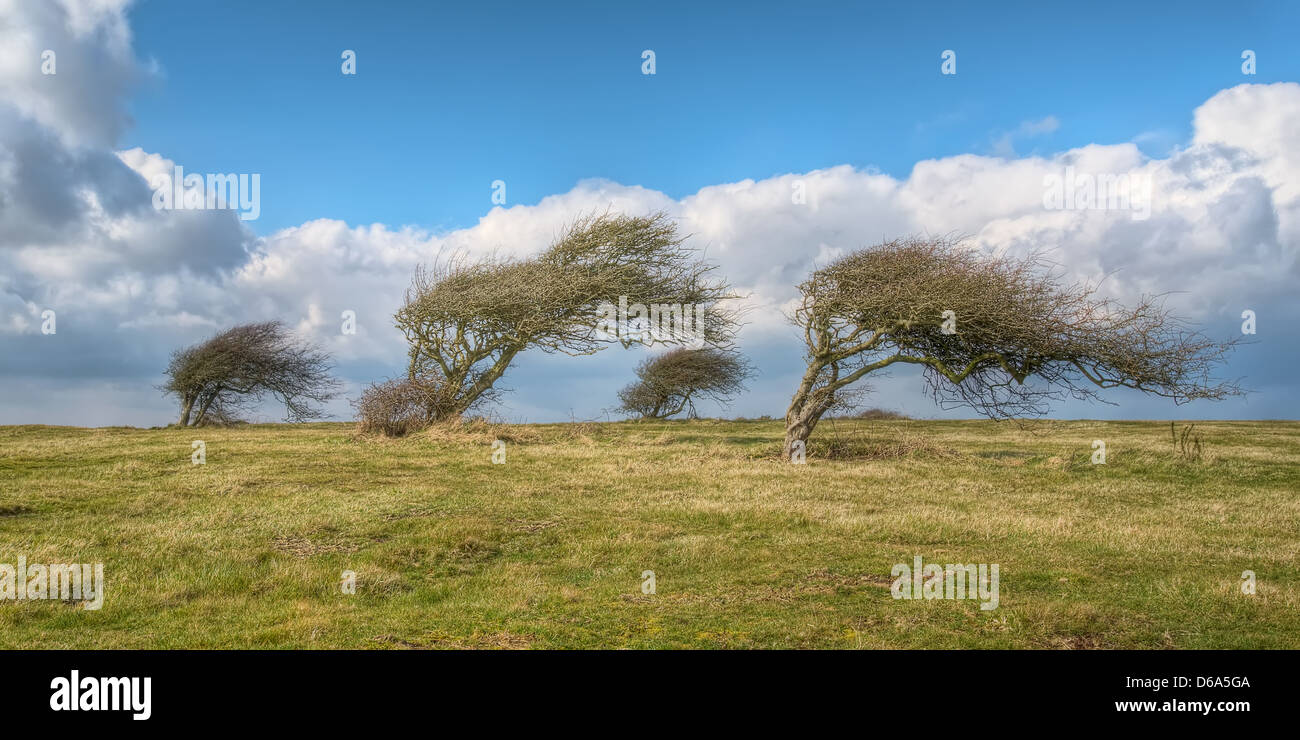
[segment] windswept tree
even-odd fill
[[[238,325],[205,341],[172,353],[162,390],[180,400],[179,426],[198,426],[235,420],[240,412],[255,406],[269,396],[284,403],[288,421],[303,421],[319,417],[322,413],[311,404],[326,402],[337,394],[339,383],[330,376],[331,362],[329,355],[309,343],[299,340],[279,321]]]
[[[427,411],[432,422],[463,415],[502,376],[518,354],[529,347],[550,353],[587,356],[614,342],[728,347],[736,331],[736,318],[722,303],[733,296],[726,282],[712,277],[713,267],[696,258],[667,216],[660,214],[639,217],[605,214],[579,219],[542,253],[526,259],[455,259],[432,268],[419,268],[394,321],[409,343],[408,378],[437,389]],[[679,318],[688,313],[697,319],[688,332],[641,332],[625,319],[623,308],[629,305],[675,308]]]
[[[694,402],[704,397],[725,405],[737,394],[743,391],[745,381],[753,375],[753,370],[743,357],[731,351],[712,348],[695,349],[677,348],[642,361],[636,369],[637,381],[619,391],[620,411],[643,418],[664,419],[685,411],[695,416]]]
[[[818,269],[799,288],[803,298],[790,319],[802,330],[808,365],[786,414],[785,459],[807,438],[825,411],[835,406],[847,387],[865,377],[900,363],[921,366],[929,393],[942,407],[967,406],[993,419],[1044,414],[1050,402],[1065,397],[1101,400],[1099,389],[1131,388],[1183,403],[1199,399],[1219,399],[1242,392],[1235,384],[1214,379],[1213,372],[1236,342],[1210,340],[1167,311],[1159,297],[1145,297],[1131,307],[1098,297],[1095,285],[1065,285],[1041,258],[983,257],[950,239],[905,239],[854,252]]]

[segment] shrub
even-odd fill
[[[430,425],[428,411],[430,393],[419,382],[404,378],[400,378],[372,384],[365,389],[359,399],[353,402],[361,433],[379,433],[389,436],[403,436],[423,429]]]
[[[864,420],[910,420],[910,417],[896,411],[877,408],[869,408],[854,414],[852,418]]]

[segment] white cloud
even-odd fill
[[[763,375],[751,395],[768,404],[790,392],[781,382],[797,369],[801,348],[782,317],[799,281],[815,267],[851,250],[910,233],[966,234],[976,248],[992,251],[1046,250],[1076,280],[1094,279],[1113,273],[1105,289],[1118,297],[1174,291],[1177,307],[1220,328],[1247,306],[1267,317],[1289,314],[1300,241],[1300,142],[1300,84],[1244,85],[1220,92],[1195,111],[1193,139],[1163,159],[1147,158],[1133,143],[1095,144],[1045,157],[988,157],[969,154],[919,162],[904,180],[846,166],[707,186],[679,200],[647,188],[591,179],[533,205],[493,209],[471,227],[445,233],[320,219],[256,239],[230,211],[155,211],[150,204],[149,177],[172,170],[173,161],[145,150],[111,151],[125,118],[121,99],[140,66],[133,61],[121,2],[31,4],[0,0],[0,9],[20,22],[0,27],[0,41],[20,49],[0,69],[0,250],[0,374],[74,384],[98,377],[130,378],[142,388],[154,382],[170,349],[237,322],[280,317],[327,346],[360,381],[399,371],[405,349],[390,320],[416,265],[455,251],[518,256],[540,250],[580,214],[603,210],[670,213],[752,304],[741,344],[762,356]],[[1044,209],[1044,179],[1067,169],[1151,181],[1150,217],[1136,221],[1130,211]],[[572,403],[580,415],[602,404],[588,392],[557,396],[553,362],[525,357],[525,371],[506,378],[527,414],[566,418]],[[60,41],[59,65],[97,62],[101,80],[39,79],[39,44],[24,24]],[[627,377],[633,355],[611,351],[584,361],[583,374],[604,374],[612,388]],[[45,307],[59,310],[59,335],[41,337],[39,315]],[[1022,124],[1017,135],[1047,134],[1060,124],[1052,117]],[[345,309],[357,312],[358,334],[344,337],[338,330]],[[792,196],[798,186],[807,198],[802,204]]]
[[[0,0],[0,47],[6,51],[0,58],[0,98],[59,135],[68,145],[111,147],[128,123],[125,105],[126,94],[146,73],[131,51],[131,36],[125,12],[130,0]],[[54,53],[54,75],[42,72],[42,56],[47,50]]]

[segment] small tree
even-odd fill
[[[676,348],[657,356],[645,359],[637,368],[636,373],[638,380],[619,391],[620,411],[641,417],[659,419],[668,418],[688,409],[691,416],[695,416],[694,400],[704,397],[726,405],[736,393],[743,392],[745,380],[752,376],[753,370],[744,359],[733,352],[711,348],[698,349]]]
[[[322,403],[336,396],[339,384],[330,375],[331,361],[329,355],[310,344],[300,341],[278,321],[235,326],[205,341],[173,353],[166,371],[167,379],[161,390],[178,398],[181,406],[178,425],[185,426],[234,420],[240,411],[259,403],[268,395],[284,403],[286,407],[286,421],[303,421],[319,417],[321,413],[311,403]]]
[[[727,346],[736,329],[735,318],[718,305],[732,296],[726,283],[709,277],[714,268],[696,259],[678,234],[674,223],[662,214],[639,217],[606,214],[579,219],[546,251],[529,259],[454,260],[432,269],[419,268],[395,319],[409,344],[408,378],[439,388],[440,405],[428,407],[430,419],[437,421],[461,415],[493,387],[519,353],[530,347],[550,353],[589,355],[612,343],[631,344],[627,331],[609,331],[609,309],[623,299],[640,304],[703,308],[692,337],[648,333],[636,339],[649,344],[682,344],[696,341],[706,346]]]
[[[791,318],[802,331],[809,363],[786,414],[785,456],[788,461],[797,443],[807,440],[822,415],[850,383],[899,363],[921,365],[931,395],[941,406],[964,405],[993,418],[1046,413],[1049,402],[1067,395],[1078,399],[1100,399],[1098,389],[1126,386],[1182,403],[1197,399],[1218,399],[1241,393],[1235,384],[1216,381],[1211,376],[1235,342],[1215,342],[1195,332],[1165,310],[1159,298],[1144,298],[1131,308],[1097,297],[1095,285],[1063,286],[1040,258],[981,257],[948,239],[906,239],[851,253],[816,271],[799,288],[803,298]]]

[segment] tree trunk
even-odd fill
[[[804,406],[796,406],[793,402],[787,413],[783,451],[783,456],[787,462],[793,462],[797,444],[802,450],[820,418],[822,413],[804,399]]]
[[[182,407],[178,423],[181,426],[188,426],[194,401],[193,397],[185,397],[182,402]]]
[[[439,422],[457,418],[464,414],[483,394],[487,392],[506,370],[515,356],[520,350],[517,348],[504,351],[490,367],[448,408],[439,410],[432,410],[431,421]]]
[[[808,369],[787,410],[783,456],[787,462],[793,462],[797,446],[802,451],[812,432],[829,405],[830,392],[825,388],[815,391],[814,387],[825,363],[813,365]]]
[[[222,390],[221,386],[219,386],[204,398],[199,408],[194,421],[194,426],[201,426],[205,420],[206,414],[212,402],[215,400]]]
[[[793,462],[796,445],[802,450],[825,409],[821,399],[814,392],[814,386],[826,363],[814,362],[807,370],[787,409],[783,456],[787,462]]]

